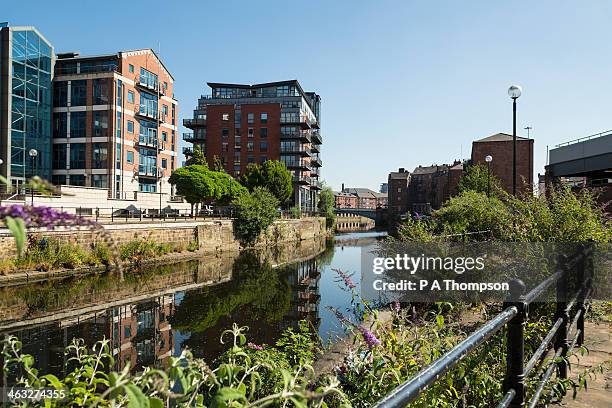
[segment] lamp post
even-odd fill
[[[485,160],[487,164],[487,197],[490,197],[490,166],[493,159],[491,155],[487,155],[485,158]]]
[[[38,154],[38,152],[36,149],[32,148],[33,149],[30,149],[28,153],[31,158],[32,175],[32,179],[34,177],[35,173],[35,161]],[[31,194],[31,206],[34,206],[34,190],[33,185],[30,186]]]
[[[517,99],[521,96],[522,92],[522,88],[517,85],[511,85],[508,90],[508,95],[512,98],[513,102],[513,139],[512,178],[512,194],[516,195],[516,139],[516,103]]]

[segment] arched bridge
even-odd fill
[[[372,209],[360,208],[336,208],[334,211],[337,216],[348,215],[361,216],[375,220],[378,226],[382,223],[386,222],[387,218],[387,209],[385,208]]]

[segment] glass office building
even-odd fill
[[[0,142],[1,174],[9,179],[13,186],[18,187],[34,174],[47,179],[51,179],[51,138],[52,86],[54,58],[54,48],[34,27],[11,27],[4,22],[0,27]],[[37,154],[34,158],[28,153],[32,149],[36,149]]]

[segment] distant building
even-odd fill
[[[387,208],[388,198],[387,194],[376,192],[367,188],[343,188],[343,190],[339,192],[335,192],[335,204],[336,208],[351,208],[368,209]]]
[[[401,168],[396,172],[391,172],[388,177],[388,214],[390,227],[393,228],[399,219],[406,216],[410,211],[409,207],[408,194],[411,174],[403,168]]]
[[[7,178],[13,187],[18,187],[35,174],[47,179],[51,177],[51,159],[52,137],[51,115],[53,99],[52,92],[53,69],[55,57],[53,45],[34,27],[11,27],[4,23],[0,26],[0,156],[1,162],[0,173]],[[38,154],[33,157],[29,155],[30,149],[35,149]]]
[[[457,186],[460,178],[463,172],[463,165],[460,161],[456,161],[452,164],[448,164],[425,166],[418,166],[412,173],[409,185],[408,198],[408,202],[410,210],[417,213],[424,213],[428,214],[437,209],[441,208],[444,202],[457,192]]]
[[[487,165],[485,158],[488,155],[492,156],[493,160],[491,164],[491,173],[501,181],[502,188],[507,192],[512,193],[513,153],[513,136],[505,133],[499,133],[488,137],[474,141],[472,145],[471,163],[478,164]],[[517,194],[532,194],[533,188],[533,139],[529,139],[517,136],[517,150],[516,157],[517,165],[516,178]]]
[[[388,183],[381,183],[380,188],[380,193],[388,193]]]
[[[335,208],[340,209],[357,208],[358,199],[356,195],[350,193],[339,191],[341,192],[334,192],[335,202]]]
[[[297,80],[249,85],[241,84],[208,83],[212,91],[212,95],[202,96],[199,100],[192,119],[184,119],[183,124],[194,132],[184,134],[183,139],[202,149],[211,168],[217,157],[227,173],[237,177],[243,174],[249,164],[262,163],[268,160],[281,160],[293,174],[294,205],[309,212],[316,208],[318,192],[321,188],[320,173],[322,162],[320,155],[322,140],[320,129],[320,115],[321,97],[313,92],[305,92]],[[193,148],[188,147],[183,150],[186,156],[193,155]]]

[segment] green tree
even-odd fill
[[[460,193],[469,190],[487,194],[488,185],[488,171],[487,166],[479,164],[466,166],[458,184],[458,192]],[[490,175],[490,189],[491,195],[498,195],[502,191],[500,180],[491,174]]]
[[[225,172],[225,169],[221,160],[218,155],[214,155],[213,158],[213,170],[219,172]]]
[[[239,196],[234,202],[236,206],[236,217],[234,225],[234,229],[237,236],[243,243],[250,244],[254,243],[262,231],[266,230],[279,216],[278,210],[279,202],[277,198],[265,188],[261,187],[255,187],[252,193],[246,193]]]
[[[283,206],[287,204],[292,196],[293,191],[292,180],[292,175],[283,162],[276,160],[268,160],[261,165],[253,164],[249,165],[240,181],[252,192],[257,187],[264,187],[276,197]]]
[[[334,227],[335,221],[335,215],[334,208],[335,200],[333,192],[330,187],[324,187],[320,192],[319,196],[318,207],[319,213],[326,218],[326,227],[329,229]]]
[[[169,180],[171,184],[176,185],[177,194],[184,196],[187,201],[192,205],[192,214],[193,212],[193,206],[204,201],[215,201],[222,204],[228,203],[237,198],[242,194],[248,192],[245,188],[228,174],[209,170],[207,166],[199,165],[190,165],[178,169],[173,172]]]
[[[196,145],[195,144],[192,157],[186,161],[187,166],[188,165],[199,165],[204,166],[208,168],[208,165],[203,151],[200,146]]]

